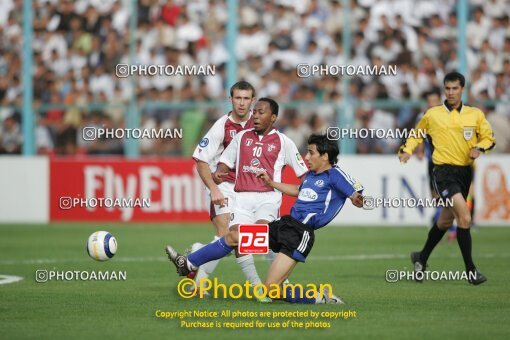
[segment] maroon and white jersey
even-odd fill
[[[208,163],[212,173],[216,170],[218,162],[222,153],[236,135],[236,134],[245,129],[249,129],[253,127],[253,119],[250,111],[250,118],[246,121],[242,123],[237,123],[233,121],[230,113],[218,119],[199,143],[193,154],[193,159]],[[231,182],[235,182],[235,170],[231,170],[227,176],[223,177],[224,181]]]
[[[236,168],[236,175],[234,191],[239,192],[263,192],[274,191],[274,189],[264,184],[262,180],[256,177],[257,174],[265,170],[273,181],[277,182],[281,182],[282,171],[285,165],[290,165],[293,169],[295,174],[299,177],[306,173],[308,170],[294,142],[286,136],[275,129],[271,130],[267,135],[260,135],[256,133],[254,129],[239,132],[223,153],[219,162],[223,163],[231,169]]]

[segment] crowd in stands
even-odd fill
[[[132,83],[136,85],[135,94],[143,128],[180,128],[186,107],[159,106],[155,108],[145,104],[153,102],[217,102],[223,104],[202,109],[204,115],[203,132],[225,111],[224,101],[229,97],[226,70],[229,57],[226,23],[230,20],[226,0],[137,0],[136,31],[130,32],[131,0],[34,0],[33,5],[33,107],[36,115],[35,139],[38,153],[55,155],[96,154],[124,154],[124,140],[107,140],[83,141],[82,130],[84,126],[126,127],[126,108],[133,96]],[[455,0],[351,0],[349,20],[352,38],[348,61],[344,59],[342,32],[345,25],[341,0],[279,0],[273,1],[243,0],[238,2],[238,35],[235,48],[238,64],[238,79],[248,80],[257,90],[257,97],[268,96],[277,100],[283,107],[277,126],[296,142],[301,151],[305,151],[307,134],[337,125],[344,97],[355,105],[355,127],[390,128],[408,128],[413,126],[417,116],[425,107],[411,107],[405,102],[421,100],[426,92],[441,86],[444,73],[458,69],[457,48],[458,34]],[[510,2],[505,0],[470,0],[467,29],[467,102],[483,109],[494,129],[498,143],[495,152],[510,152]],[[22,92],[23,0],[2,0],[0,14],[0,153],[20,154],[23,137],[21,126]],[[348,93],[343,93],[342,78],[334,75],[299,78],[295,65],[303,63],[314,65],[397,65],[397,75],[351,77]],[[135,63],[147,65],[215,65],[215,74],[206,76],[140,76],[135,79],[116,77],[116,65],[130,62],[130,41],[134,44]],[[141,141],[142,155],[186,156],[179,139]],[[394,153],[400,141],[383,140],[366,147],[357,146],[357,153]],[[392,100],[398,105],[383,109],[367,103],[383,99]],[[312,105],[298,105],[302,101]]]

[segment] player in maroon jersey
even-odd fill
[[[220,118],[215,123],[202,139],[194,151],[193,157],[196,162],[198,172],[207,189],[210,199],[210,217],[216,229],[214,241],[228,232],[229,217],[234,199],[234,192],[235,170],[229,171],[223,178],[223,182],[217,186],[211,175],[216,168],[221,155],[239,131],[253,127],[253,120],[250,108],[255,100],[255,89],[251,84],[245,81],[239,81],[230,88],[230,100],[232,104],[232,111]],[[213,261],[201,267],[197,272],[195,278],[197,284],[201,278],[207,278],[216,268],[218,261]],[[258,278],[253,259],[246,258],[241,266],[247,278]],[[197,243],[192,246],[192,252],[202,245]]]
[[[282,193],[265,184],[263,180],[256,176],[262,172],[267,172],[274,182],[280,182],[284,166],[290,165],[298,177],[303,176],[308,170],[294,142],[272,127],[278,116],[279,106],[272,98],[260,98],[256,104],[253,113],[254,128],[242,131],[237,134],[220,158],[217,169],[213,176],[217,184],[227,178],[229,172],[234,169],[236,174],[234,190],[236,194],[230,217],[230,229],[237,230],[239,224],[247,223],[266,224],[277,219],[282,199]],[[243,267],[243,263],[248,261],[253,257],[249,255],[240,256],[236,251],[238,263]],[[271,250],[267,257],[271,262],[277,256]],[[258,282],[258,273],[256,277],[248,278],[251,283]],[[265,297],[258,300],[264,302],[270,302],[269,298]]]
[[[266,224],[278,218],[282,197],[282,193],[265,184],[257,175],[265,171],[274,182],[281,182],[283,166],[290,165],[298,177],[303,176],[308,170],[293,141],[275,129],[273,125],[277,118],[279,109],[278,104],[271,98],[260,98],[256,104],[253,112],[254,128],[242,131],[236,136],[225,150],[220,159],[217,170],[213,176],[217,181],[224,179],[229,170],[235,169],[236,177],[234,189],[236,196],[230,219],[230,228],[237,228],[240,223],[255,223]]]

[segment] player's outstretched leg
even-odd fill
[[[269,266],[271,266],[271,265],[275,259],[277,255],[273,250],[269,249],[269,251],[265,256],[265,257],[268,262]],[[283,282],[283,284],[287,284],[291,282],[287,279],[286,278]]]
[[[178,253],[174,248],[169,245],[166,248],[166,252],[170,260],[173,262],[177,269],[177,273],[181,276],[187,276],[190,272],[195,271],[202,265],[208,262],[222,258],[228,255],[234,248],[228,245],[223,236],[222,238],[203,247],[188,256],[187,257]]]
[[[291,303],[310,304],[343,304],[344,302],[330,291],[329,288],[325,288],[323,292],[316,292],[316,297],[307,297],[306,292],[302,291],[300,287],[290,284],[282,284],[288,277],[298,262],[284,253],[278,253],[275,259],[272,263],[269,269],[265,284],[269,291],[274,284],[281,285],[285,295],[282,297],[284,301]]]
[[[177,269],[177,273],[181,276],[186,276],[191,272],[195,271],[204,264],[227,256],[234,248],[229,245],[225,239],[226,237],[235,238],[235,231],[231,231],[227,236],[223,237],[218,240],[207,245],[192,253],[188,256],[181,255],[170,245],[166,246],[166,253]],[[249,282],[253,285],[261,283],[260,279],[257,274],[256,278],[248,277],[248,280],[255,280]],[[257,298],[257,300],[261,302],[270,302],[271,300],[266,297]],[[240,257],[250,260],[251,258],[251,264],[254,266],[252,255]],[[254,282],[257,278],[259,282]],[[263,294],[259,293],[260,297]],[[238,242],[236,241],[229,241],[232,242]]]
[[[269,252],[265,255],[267,262],[268,260],[268,262],[270,266],[275,259],[277,255],[277,253],[276,253],[270,249],[269,248]]]
[[[216,235],[212,242],[216,241],[220,238],[228,233],[228,226],[230,219],[230,213],[222,213],[212,217],[212,221],[215,227],[216,231]],[[220,259],[218,259],[207,263],[199,267],[197,271],[194,279],[198,286],[201,279],[207,279],[214,271],[219,263]],[[196,244],[192,245],[191,253],[196,251],[204,245],[194,243]]]
[[[196,267],[190,267],[186,256],[179,254],[172,246],[168,245],[167,245],[165,249],[169,259],[172,261],[176,268],[179,276],[187,276],[192,272],[198,268]]]
[[[204,264],[199,267],[194,278],[194,279],[197,284],[198,285],[201,279],[207,279],[213,272],[215,270],[221,259],[218,259]],[[188,255],[196,251],[205,246],[204,244],[198,243],[194,243],[191,248],[191,251],[186,255]],[[220,238],[217,236],[215,236],[213,242],[217,241]]]

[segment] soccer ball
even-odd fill
[[[114,236],[110,233],[106,231],[97,231],[90,235],[88,239],[86,247],[88,255],[95,260],[100,261],[106,261],[114,256],[117,250],[117,242]]]

